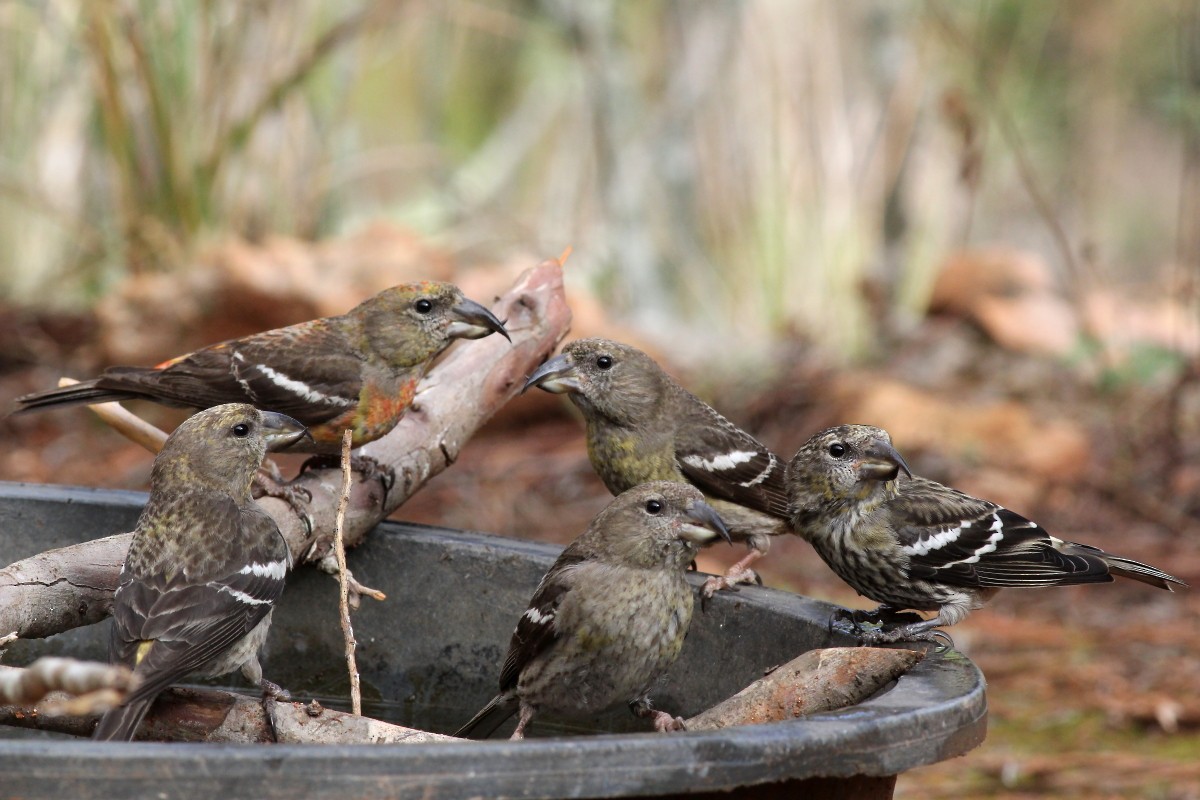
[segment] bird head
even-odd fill
[[[655,569],[686,570],[699,550],[720,540],[730,542],[730,535],[719,515],[705,500],[700,491],[687,484],[663,481],[656,481],[639,485],[619,495],[595,518],[586,536],[593,537],[597,552],[624,565]]]
[[[812,508],[824,503],[851,500],[868,500],[873,497],[884,498],[894,491],[894,482],[902,471],[911,478],[911,472],[906,462],[892,444],[889,434],[880,428],[863,425],[842,425],[816,434],[807,441],[788,465],[787,479],[790,505],[794,508]]]
[[[634,426],[655,416],[671,381],[654,360],[638,349],[615,341],[597,338],[575,340],[566,345],[560,354],[543,363],[526,381],[523,391],[535,386],[551,393],[567,393],[586,415],[595,414],[621,425]]]
[[[496,332],[512,341],[502,322],[484,306],[465,297],[457,286],[445,282],[424,281],[395,286],[375,295],[347,313],[346,318],[360,320],[368,345],[392,365],[403,368],[419,365],[433,358],[457,339],[479,339]]]
[[[309,434],[305,426],[287,415],[259,410],[248,404],[235,403],[215,406],[199,412],[186,419],[168,438],[155,460],[151,478],[152,489],[168,484],[174,487],[188,483],[213,487],[244,499],[249,497],[251,482],[267,451],[285,449]]]

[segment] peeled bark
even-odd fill
[[[854,705],[867,699],[924,659],[924,653],[910,649],[856,647],[811,650],[775,669],[738,693],[685,722],[687,730],[713,730],[727,727],[779,721]]]

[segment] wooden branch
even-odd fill
[[[20,638],[42,638],[83,625],[99,622],[109,615],[119,573],[129,546],[129,534],[120,534],[45,552],[14,563],[0,571],[0,630],[15,631]]]
[[[363,744],[396,743],[459,742],[464,741],[454,737],[391,724],[370,718],[322,708],[315,701],[309,704],[287,703],[272,703],[270,710],[270,722],[279,743]]]
[[[814,713],[834,710],[862,702],[920,662],[925,657],[922,651],[894,648],[854,647],[811,650],[775,669],[738,693],[685,722],[688,731],[712,730],[726,727],[779,721]]]
[[[451,465],[470,436],[520,390],[526,376],[554,350],[570,325],[570,313],[563,290],[561,265],[550,259],[524,273],[492,309],[507,325],[513,344],[498,335],[455,345],[422,381],[412,408],[389,435],[359,450],[395,470],[396,480],[384,502],[380,481],[356,481],[351,490],[344,531],[346,547],[355,547],[377,523],[398,507],[430,478]],[[0,570],[0,632],[16,631],[21,638],[40,638],[103,619],[108,614],[119,571],[129,544],[130,534],[123,534],[40,554]],[[297,564],[307,561],[321,562],[331,552],[339,485],[328,470],[313,470],[293,482],[313,496],[307,510],[313,522],[313,534],[284,501],[266,496],[258,504],[276,519]]]
[[[214,689],[172,688],[160,695],[138,731],[138,741],[180,741],[184,742],[329,744],[350,743],[415,743],[449,741],[463,741],[452,737],[413,729],[322,707],[314,701],[310,703],[267,701]],[[23,728],[65,733],[83,737],[90,736],[96,722],[96,716],[50,716],[35,709],[0,705],[0,724]],[[0,667],[0,673],[21,671],[8,667]]]

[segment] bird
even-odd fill
[[[487,308],[465,297],[457,286],[445,282],[423,281],[394,286],[371,297],[343,315],[321,318],[214,344],[150,367],[115,366],[105,369],[100,376],[64,387],[17,397],[14,414],[67,405],[143,399],[170,406],[201,409],[227,403],[245,403],[291,416],[307,427],[310,437],[295,446],[295,452],[334,456],[340,454],[343,430],[351,429],[354,449],[390,433],[412,404],[417,385],[434,359],[456,339],[478,339],[496,332],[512,340],[504,326]]]
[[[268,695],[283,692],[263,677],[257,654],[266,638],[273,607],[280,597],[291,562],[290,552],[274,520],[251,498],[251,483],[267,451],[284,449],[302,442],[308,433],[300,422],[282,413],[260,411],[248,404],[222,404],[191,415],[169,436],[152,467],[149,499],[138,520],[113,598],[110,661],[132,668],[140,683],[122,705],[102,715],[92,739],[130,741],[154,700],[163,690],[187,676],[216,677],[238,669]]]
[[[518,710],[520,719],[511,738],[520,740],[536,714],[549,712],[571,717],[588,716],[625,701],[637,716],[652,719],[657,731],[682,730],[683,720],[654,708],[648,696],[650,688],[678,657],[692,616],[694,597],[684,574],[700,548],[730,536],[719,515],[693,486],[671,482],[647,482],[618,495],[562,553],[543,578],[515,628],[501,672],[498,695],[454,735],[485,739]]]
[[[1035,522],[1002,506],[914,475],[884,429],[866,425],[841,425],[814,434],[787,465],[787,480],[792,525],[812,546],[833,571],[860,594],[882,605],[874,611],[851,616],[864,642],[925,641],[948,637],[939,628],[953,626],[991,599],[1002,588],[1041,587],[1110,582],[1118,575],[1172,592],[1172,585],[1186,587],[1187,583],[1154,567],[1086,545],[1056,538]],[[884,623],[879,629],[865,630],[857,623],[867,620]],[[932,619],[900,612],[905,609],[937,613]]]
[[[551,393],[566,393],[584,416],[589,460],[610,493],[618,494],[648,480],[667,480],[690,484],[699,488],[724,520],[734,540],[745,542],[751,551],[719,577],[710,578],[702,591],[705,598],[737,584],[760,581],[750,565],[767,553],[771,536],[791,534],[788,522],[784,463],[771,450],[674,381],[649,355],[627,344],[600,338],[586,338],[567,343],[560,354],[546,361],[527,378],[523,391],[535,386]]]

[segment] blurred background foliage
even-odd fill
[[[851,2],[747,0],[694,3],[683,0],[372,0],[331,4],[313,0],[0,0],[0,293],[22,304],[85,307],[129,273],[186,270],[197,247],[221,238],[279,233],[315,239],[351,232],[380,217],[406,226],[470,264],[519,253],[541,258],[574,246],[568,273],[612,309],[650,331],[686,332],[674,344],[682,357],[795,332],[842,356],[870,355],[888,330],[902,330],[924,311],[935,275],[950,250],[998,242],[1039,253],[1057,271],[1068,298],[1086,286],[1165,282],[1193,302],[1200,247],[1200,17],[1193,2],[866,0]]]

